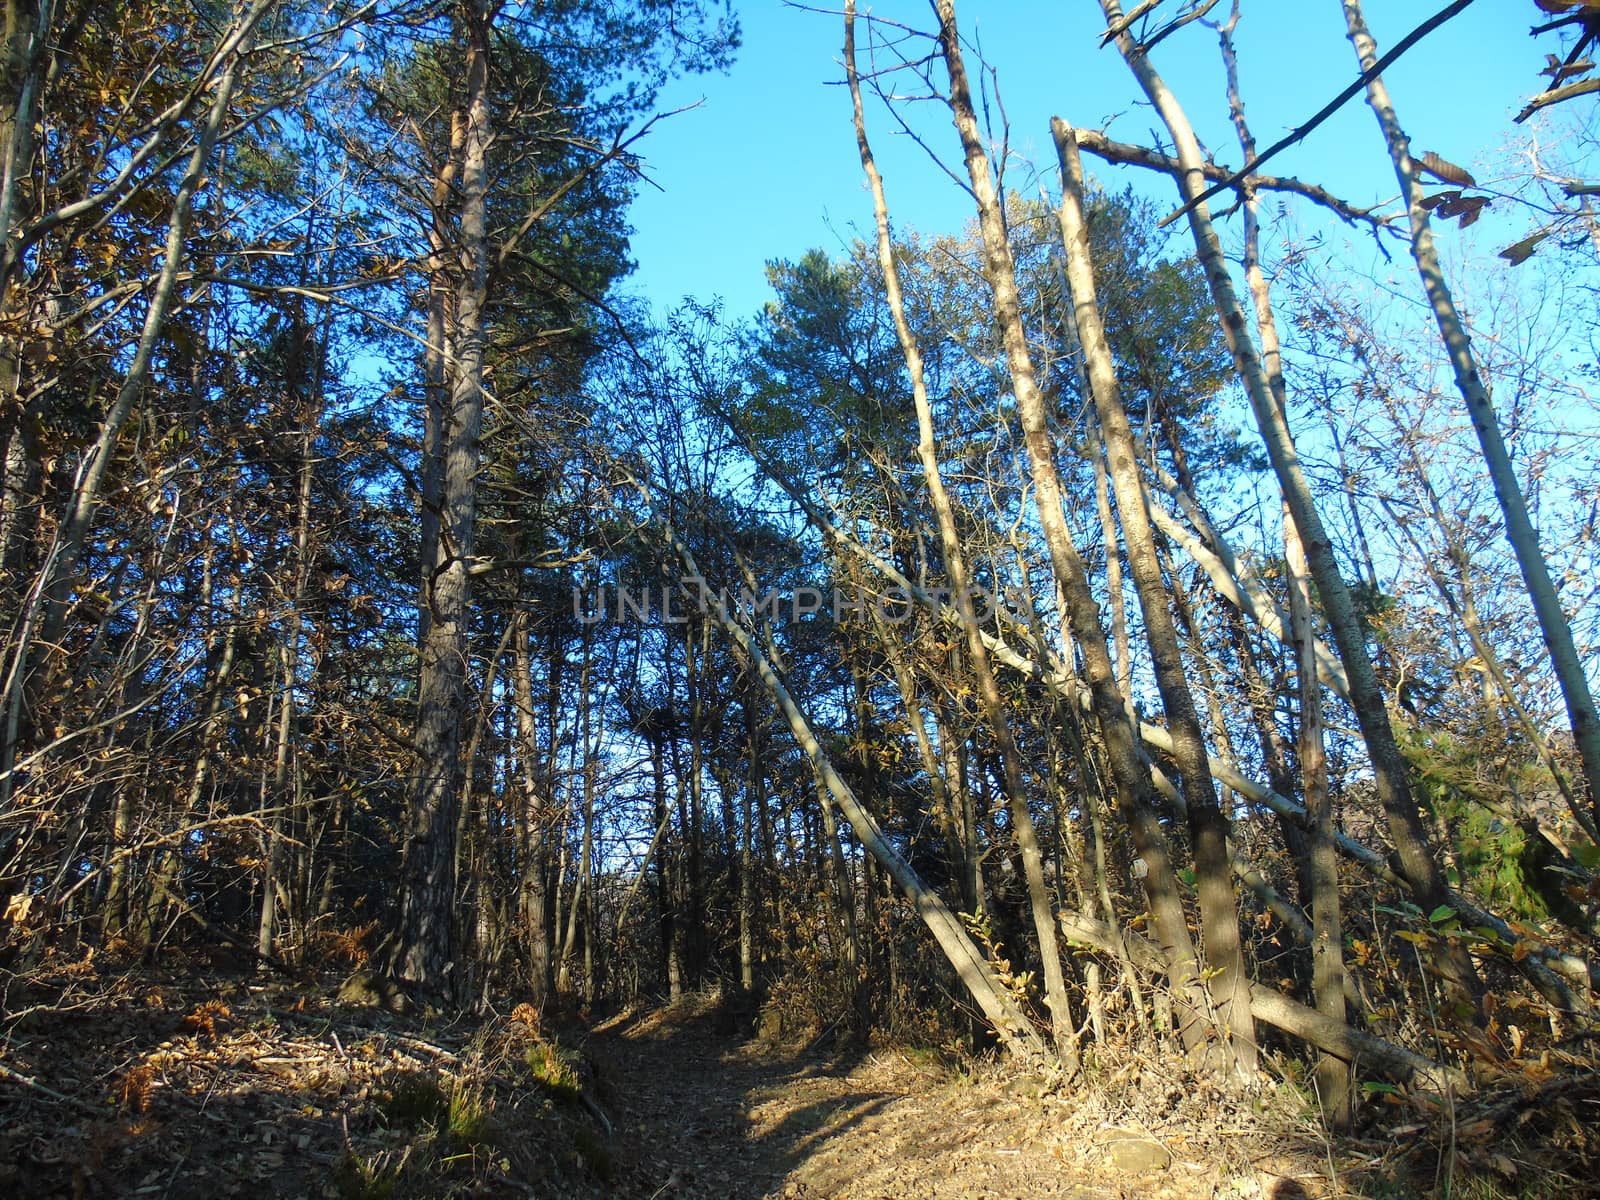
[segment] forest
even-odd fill
[[[1038,5],[1038,33],[1061,73],[1116,81],[1091,109],[1008,104],[1007,44],[983,35],[999,4],[680,0],[3,0],[0,180],[0,1194],[23,1196],[1224,1197],[1566,1197],[1600,1195],[1600,109],[1600,0],[1295,0],[1319,31],[1271,53],[1335,58],[1343,90],[1250,89],[1269,66],[1251,21],[1286,29],[1282,0],[1063,0],[1087,38]],[[738,71],[745,37],[781,6],[834,47],[806,68],[833,107],[765,114],[769,146],[707,144],[691,164],[762,225],[763,164],[808,129],[854,156],[831,243],[766,261],[764,304],[742,312],[683,278],[668,301],[630,286],[661,130],[694,118],[677,100]],[[1443,57],[1438,39],[1470,17],[1500,30],[1509,76]],[[914,160],[963,208],[947,227],[902,220]],[[1450,91],[1490,92],[1497,128],[1452,123]],[[1326,177],[1302,168],[1337,121]]]

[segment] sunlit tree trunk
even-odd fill
[[[741,989],[748,994],[753,993],[757,985],[758,897],[756,883],[757,835],[754,812],[766,805],[764,750],[765,742],[756,714],[754,693],[752,688],[744,697],[745,718],[745,747],[748,761],[747,772],[741,797],[738,848],[739,956]],[[853,901],[850,910],[852,947],[856,946]]]
[[[442,437],[442,487],[438,555],[422,599],[429,611],[429,626],[424,637],[404,856],[396,973],[427,992],[442,994],[449,990],[448,968],[453,958],[454,843],[461,776],[461,741],[470,703],[468,661],[480,435],[484,408],[483,371],[488,260],[488,148],[492,137],[488,84],[490,21],[483,0],[472,0],[460,13],[461,32],[467,45],[463,106],[468,120],[460,187],[459,253],[461,260],[448,414]]]
[[[1020,755],[979,626],[972,594],[972,586],[951,500],[943,482],[919,345],[907,322],[890,233],[888,210],[882,182],[868,142],[854,57],[853,6],[846,6],[846,67],[850,82],[860,156],[872,190],[876,215],[878,256],[891,313],[910,379],[919,432],[917,453],[936,518],[943,557],[979,695],[1000,758],[1002,781],[1027,884],[1057,1052],[1076,1067],[1076,1038],[1056,931],[1053,897],[1045,881],[1042,852],[1028,803]]]
[[[1412,253],[1459,390],[1478,439],[1511,544],[1568,710],[1574,741],[1580,755],[1593,816],[1600,825],[1600,719],[1585,668],[1541,548],[1491,398],[1481,376],[1468,333],[1445,279],[1433,237],[1422,182],[1381,73],[1368,78],[1367,99],[1382,131],[1408,211]],[[1347,29],[1363,72],[1371,72],[1378,60],[1377,48],[1367,28],[1360,0],[1342,0]]]
[[[1300,710],[1298,758],[1309,836],[1305,877],[1309,885],[1313,930],[1313,994],[1318,1012],[1342,1024],[1346,1019],[1342,916],[1338,882],[1334,814],[1324,747],[1321,692],[1308,560],[1293,513],[1285,503],[1283,524],[1291,632]],[[1245,272],[1255,311],[1264,367],[1276,406],[1287,417],[1280,341],[1268,283],[1260,258],[1259,198],[1252,189],[1245,194]],[[1328,1121],[1336,1127],[1346,1126],[1353,1115],[1353,1064],[1332,1055],[1323,1055],[1316,1070],[1318,1097]],[[1230,19],[1219,31],[1231,113],[1245,161],[1254,159],[1256,147],[1245,114],[1233,37],[1240,10],[1236,0]]]
[[[1452,907],[1452,898],[1431,847],[1369,653],[1362,624],[1294,446],[1285,414],[1276,402],[1239,301],[1207,206],[1196,202],[1207,186],[1203,157],[1188,118],[1144,52],[1126,31],[1116,37],[1120,52],[1171,134],[1182,173],[1176,177],[1185,203],[1198,258],[1207,279],[1229,347],[1304,547],[1349,683],[1351,702],[1373,766],[1375,787],[1389,824],[1404,875],[1425,908]],[[1465,948],[1447,942],[1436,949],[1440,970],[1476,1008],[1481,1003],[1482,983]],[[1108,24],[1117,25],[1124,15],[1119,0],[1100,0]]]
[[[1155,819],[1149,784],[1109,654],[1098,610],[1081,557],[1067,528],[1046,403],[1035,377],[1001,207],[973,107],[961,51],[953,2],[937,0],[941,52],[950,74],[950,105],[965,156],[968,176],[976,200],[983,247],[983,272],[990,291],[1018,410],[1042,530],[1073,633],[1081,649],[1094,710],[1115,775],[1118,800],[1138,850],[1150,867],[1145,883],[1163,953],[1167,956],[1174,990],[1184,1013],[1179,1025],[1186,1045],[1193,1051],[1206,1039],[1204,998],[1199,989],[1199,971],[1164,834]]]
[[[1173,753],[1183,789],[1202,916],[1203,947],[1209,970],[1216,975],[1210,989],[1224,1026],[1230,1031],[1234,1070],[1246,1078],[1256,1070],[1256,1047],[1227,845],[1229,822],[1220,805],[1208,764],[1204,737],[1187,674],[1152,528],[1145,509],[1135,443],[1098,304],[1084,206],[1084,174],[1072,134],[1058,123],[1055,130],[1063,184],[1060,223],[1072,308],[1116,498],[1130,570],[1135,583],[1157,683],[1173,742]]]

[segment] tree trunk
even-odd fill
[[[283,886],[285,867],[282,837],[285,822],[296,806],[299,788],[290,788],[291,773],[298,780],[292,761],[304,606],[311,569],[311,537],[315,440],[320,421],[319,373],[307,359],[315,344],[311,331],[297,315],[289,324],[289,336],[292,340],[286,361],[286,385],[296,421],[301,426],[294,535],[293,580],[284,634],[280,642],[279,686],[281,693],[274,749],[271,795],[273,808],[264,858],[262,896],[257,935],[257,952],[264,958],[272,958],[278,920],[277,897]]]
[[[422,597],[430,615],[423,645],[404,861],[396,970],[399,977],[434,995],[449,993],[453,950],[454,845],[461,773],[461,737],[470,705],[468,664],[479,444],[484,405],[483,374],[488,254],[487,238],[488,148],[491,138],[488,75],[490,21],[482,0],[472,0],[459,14],[467,47],[464,105],[468,121],[460,189],[459,253],[461,261],[453,343],[456,352],[447,421],[442,438],[442,494],[438,557]]]
[[[161,333],[173,304],[193,214],[193,198],[205,176],[257,25],[274,0],[256,0],[250,10],[223,36],[214,53],[217,61],[226,62],[173,202],[162,263],[134,351],[111,406],[80,463],[69,500],[62,515],[56,544],[41,570],[40,586],[31,593],[20,620],[0,708],[5,723],[0,734],[0,812],[9,807],[24,692],[44,692],[62,665],[56,648],[61,644],[73,584],[120,435],[141,398]],[[29,667],[34,643],[45,645],[50,658],[37,672]],[[6,153],[21,149],[15,129]],[[10,254],[9,229],[0,229],[6,238],[5,251]]]
[[[1123,404],[1112,354],[1098,306],[1085,212],[1083,169],[1069,130],[1057,121],[1054,132],[1060,158],[1063,192],[1059,215],[1073,313],[1103,439],[1129,563],[1139,597],[1147,639],[1183,789],[1200,902],[1204,953],[1215,980],[1209,987],[1223,1027],[1230,1033],[1231,1066],[1245,1079],[1255,1072],[1257,1053],[1227,844],[1229,821],[1220,807],[1151,525],[1146,512],[1134,438]]]
[[[548,820],[548,772],[541,769],[531,678],[531,656],[528,649],[529,613],[520,604],[513,618],[514,667],[513,690],[518,745],[517,752],[523,793],[518,890],[521,926],[528,955],[528,969],[534,1005],[542,1007],[551,994],[553,985],[553,961],[550,924],[548,916],[546,831]]]
[[[746,748],[748,767],[741,800],[738,852],[738,898],[740,985],[743,992],[750,994],[756,990],[758,900],[755,875],[757,833],[754,823],[754,811],[765,805],[764,785],[766,776],[763,758],[764,742],[756,715],[753,689],[744,696]],[[856,941],[853,919],[851,928],[852,944]]]
[[[1298,756],[1309,834],[1306,870],[1312,916],[1313,995],[1318,1012],[1341,1025],[1346,1022],[1345,977],[1341,904],[1338,885],[1334,814],[1325,755],[1318,661],[1308,560],[1292,512],[1286,502],[1282,513],[1291,629],[1300,711]],[[1255,309],[1263,363],[1276,406],[1286,419],[1287,401],[1280,346],[1268,281],[1260,263],[1259,197],[1250,189],[1245,196],[1245,274]],[[1335,1128],[1344,1128],[1354,1116],[1353,1062],[1327,1054],[1318,1063],[1315,1080],[1325,1119]],[[1254,160],[1256,146],[1245,116],[1233,38],[1238,16],[1238,8],[1219,32],[1231,112],[1245,162]]]
[[[1077,1064],[1076,1039],[1056,932],[1053,899],[1044,877],[1042,853],[1028,804],[1021,760],[978,623],[969,575],[951,501],[942,479],[931,410],[924,379],[921,350],[907,320],[891,240],[887,205],[882,181],[868,142],[855,62],[853,4],[846,3],[845,53],[860,157],[872,191],[876,216],[878,259],[883,272],[889,307],[910,378],[919,431],[918,455],[937,522],[944,562],[984,711],[1001,760],[1003,786],[1023,866],[1041,961],[1056,1050],[1074,1071]]]
[[[1034,374],[1001,207],[971,101],[951,0],[937,0],[941,49],[951,78],[950,107],[966,158],[967,171],[976,201],[984,250],[983,265],[1019,413],[1041,527],[1072,630],[1082,650],[1095,712],[1115,775],[1118,799],[1139,852],[1150,866],[1146,887],[1163,953],[1167,955],[1173,987],[1184,1009],[1181,1029],[1186,1046],[1193,1051],[1204,1039],[1205,999],[1199,988],[1200,975],[1164,833],[1155,818],[1148,775],[1142,764],[1100,622],[1100,612],[1080,556],[1066,525],[1045,400]]]
[[[1481,377],[1468,334],[1443,274],[1424,201],[1424,188],[1381,74],[1370,76],[1367,85],[1367,98],[1384,136],[1410,220],[1412,254],[1489,473],[1494,492],[1505,521],[1505,531],[1515,555],[1568,710],[1573,737],[1582,762],[1592,815],[1600,825],[1600,721],[1583,662],[1551,577],[1487,389]],[[1377,63],[1377,48],[1367,28],[1360,0],[1342,0],[1348,32],[1363,72],[1370,72]]]
[[[1187,117],[1147,57],[1127,32],[1117,37],[1119,50],[1172,136],[1182,174],[1177,179],[1184,202],[1193,204],[1188,216],[1198,258],[1207,279],[1228,344],[1306,553],[1349,682],[1352,705],[1373,765],[1375,789],[1386,814],[1403,873],[1424,907],[1454,906],[1410,787],[1407,765],[1394,734],[1365,639],[1365,631],[1297,455],[1284,412],[1277,405],[1255,347],[1206,204],[1195,203],[1207,187],[1203,156]],[[1467,952],[1449,943],[1439,948],[1440,970],[1481,1015],[1482,984]],[[1119,0],[1100,0],[1108,23],[1117,24],[1123,15]]]
[[[1415,1081],[1428,1088],[1462,1090],[1467,1082],[1458,1070],[1436,1064],[1396,1044],[1349,1027],[1260,984],[1250,985],[1251,1010],[1262,1021],[1341,1058],[1360,1062],[1375,1074],[1403,1083]],[[1064,912],[1060,920],[1065,936],[1108,954],[1128,954],[1139,968],[1147,972],[1160,969],[1161,961],[1154,948],[1138,933]]]
[[[907,896],[965,986],[1010,1052],[1029,1062],[1050,1057],[1044,1043],[1008,991],[997,980],[988,962],[938,894],[930,890],[881,830],[822,749],[805,716],[776,670],[754,639],[730,614],[719,597],[712,595],[709,614],[744,655],[784,717],[796,741],[868,852],[878,861]],[[653,515],[663,535],[693,576],[705,578],[693,556],[658,509]]]
[[[657,880],[657,922],[659,971],[668,986],[669,1001],[675,1002],[681,997],[682,977],[677,951],[676,910],[673,873],[669,868],[669,836],[655,856]],[[663,743],[668,734],[662,729],[652,729],[646,733],[650,748],[654,804],[653,813],[657,826],[657,837],[661,838],[670,831],[671,818],[666,791],[666,772]]]

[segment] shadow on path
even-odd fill
[[[785,1051],[742,1040],[714,1006],[693,1003],[611,1021],[595,1029],[587,1050],[599,1066],[603,1099],[615,1126],[616,1173],[611,1193],[627,1200],[716,1197],[731,1200],[819,1200],[823,1197],[984,1196],[1055,1196],[1110,1200],[1122,1193],[1093,1186],[1067,1167],[1037,1107],[994,1087],[970,1088],[953,1085],[940,1071],[917,1067],[895,1052],[852,1045],[807,1051]]]

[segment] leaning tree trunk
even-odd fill
[[[1017,404],[1041,526],[1056,582],[1064,599],[1070,627],[1082,650],[1095,713],[1115,776],[1117,795],[1138,851],[1150,868],[1145,884],[1161,947],[1167,958],[1174,992],[1183,1008],[1181,1031],[1186,1047],[1194,1052],[1205,1039],[1205,1003],[1194,949],[1165,838],[1156,819],[1150,782],[1112,665],[1096,602],[1081,558],[1066,524],[1045,401],[1034,373],[1000,201],[974,113],[951,0],[938,0],[941,50],[951,78],[950,108],[963,147],[983,241],[983,266]]]
[[[1541,549],[1490,396],[1480,374],[1468,334],[1443,275],[1418,170],[1381,74],[1372,74],[1367,83],[1367,98],[1382,130],[1409,215],[1412,254],[1485,461],[1507,532],[1568,710],[1573,737],[1581,759],[1592,814],[1600,824],[1600,720],[1585,668]],[[1364,73],[1374,70],[1378,51],[1366,25],[1360,0],[1342,0],[1348,31]]]
[[[965,638],[983,709],[1001,760],[1003,785],[1023,867],[1040,954],[1056,1050],[1075,1070],[1076,1040],[1057,935],[1052,897],[1044,876],[1042,853],[1028,804],[1020,754],[1006,714],[1004,703],[981,633],[971,593],[971,580],[955,519],[953,506],[942,477],[920,346],[908,323],[892,244],[884,186],[867,137],[854,49],[854,3],[848,0],[845,9],[845,59],[860,158],[872,192],[877,232],[877,249],[891,315],[909,375],[919,431],[917,451],[935,516],[956,610]]]
[[[259,22],[275,0],[258,0],[224,36],[213,54],[215,61],[226,63],[174,198],[162,263],[135,348],[115,397],[79,467],[77,477],[61,520],[56,542],[42,567],[39,585],[30,593],[13,645],[4,698],[0,702],[4,732],[0,734],[0,812],[9,804],[24,691],[43,692],[62,662],[54,648],[60,645],[69,607],[69,597],[122,431],[140,400],[168,316],[173,306],[193,215],[193,198],[203,181],[231,104],[232,96]],[[42,644],[52,657],[35,673],[29,662],[34,643]]]
[[[18,314],[10,311],[11,285],[18,259],[11,232],[25,194],[21,181],[28,173],[35,151],[36,112],[54,18],[54,0],[28,4],[21,0],[5,0],[0,31],[0,282],[0,573],[12,565],[14,551],[22,545],[24,517],[32,479],[37,476],[36,455],[18,391],[21,346],[16,331]]]
[[[983,632],[984,644],[994,659],[1028,676],[1048,683],[1075,700],[1084,699],[1101,734],[1117,803],[1138,854],[1150,868],[1143,881],[1148,905],[1168,971],[1171,992],[1181,1006],[1180,1034],[1191,1051],[1205,1042],[1205,998],[1200,989],[1195,952],[1164,829],[1157,816],[1151,772],[1137,741],[1141,735],[1149,742],[1156,728],[1135,725],[1117,682],[1098,607],[1083,563],[1064,520],[1059,482],[1051,452],[1044,406],[1035,389],[1020,416],[1028,442],[1036,502],[1063,610],[1083,656],[1085,682],[1049,671],[1019,656],[1004,640]],[[943,614],[943,604],[845,529],[835,525],[813,499],[779,466],[744,439],[742,445],[820,534],[866,563],[930,612]],[[951,787],[965,800],[965,788]]]
[[[1085,210],[1083,167],[1070,132],[1059,120],[1053,128],[1060,160],[1063,189],[1059,218],[1072,309],[1122,525],[1130,572],[1134,579],[1185,800],[1201,911],[1204,955],[1215,980],[1209,986],[1222,1025],[1232,1037],[1229,1047],[1234,1072],[1247,1078],[1256,1070],[1257,1051],[1227,845],[1229,821],[1220,807],[1155,541],[1145,505],[1133,434],[1122,400],[1112,352],[1098,305]]]
[[[1334,814],[1325,755],[1317,649],[1308,561],[1292,512],[1284,505],[1283,525],[1291,631],[1300,706],[1298,755],[1309,834],[1303,877],[1307,880],[1312,918],[1313,998],[1319,1012],[1342,1025],[1346,1020],[1342,917],[1338,885]],[[1255,309],[1265,368],[1278,411],[1287,410],[1280,343],[1267,280],[1260,261],[1259,198],[1251,188],[1245,192],[1245,272]],[[1328,1053],[1319,1061],[1316,1072],[1318,1096],[1327,1120],[1337,1129],[1347,1125],[1353,1114],[1353,1064]],[[1254,160],[1256,147],[1245,115],[1233,37],[1239,14],[1238,1],[1219,35],[1231,112],[1244,161]]]
[[[827,756],[804,714],[773,665],[751,634],[733,618],[719,596],[711,593],[707,613],[738,648],[783,715],[795,739],[830,796],[851,825],[858,839],[903,891],[936,940],[958,976],[1010,1053],[1026,1061],[1038,1062],[1050,1058],[1047,1047],[1010,992],[1000,982],[983,954],[939,895],[927,887],[898,849],[890,842]],[[654,502],[644,483],[633,481],[650,500],[658,530],[692,577],[706,579],[693,555]]]
[[[1207,206],[1199,199],[1207,187],[1204,158],[1188,118],[1140,46],[1124,31],[1116,37],[1118,49],[1171,134],[1182,174],[1177,177],[1195,244],[1225,335],[1276,474],[1301,537],[1349,683],[1351,702],[1373,766],[1375,790],[1386,815],[1404,876],[1426,909],[1457,906],[1431,850],[1430,841],[1409,782],[1407,763],[1396,740],[1366,642],[1364,628],[1295,449],[1284,412],[1276,404],[1240,304]],[[1465,948],[1447,942],[1436,949],[1439,970],[1481,1012],[1482,982]],[[1108,23],[1117,27],[1124,23],[1120,0],[1100,0]]]
[[[421,596],[429,616],[422,654],[396,957],[396,975],[427,992],[442,995],[450,990],[447,975],[453,948],[454,847],[461,775],[461,738],[469,707],[468,655],[479,443],[484,405],[483,378],[488,252],[487,240],[488,148],[491,138],[488,79],[489,19],[481,0],[475,0],[460,14],[467,42],[465,110],[467,127],[460,187],[460,281],[456,302],[453,375],[443,435],[438,557]]]

